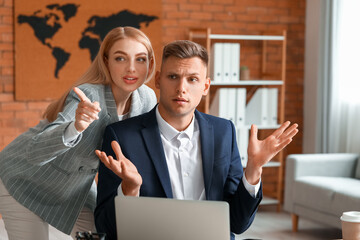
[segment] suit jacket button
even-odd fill
[[[79,172],[83,172],[84,171],[84,167],[82,166],[80,166],[78,170]]]

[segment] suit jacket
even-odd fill
[[[208,200],[227,201],[230,206],[230,214],[231,232],[240,233],[246,230],[252,222],[257,208],[262,198],[261,189],[256,199],[252,197],[245,188],[242,182],[243,171],[236,141],[235,128],[231,121],[201,113],[196,110],[195,117],[197,118],[200,130],[202,160],[206,199]],[[125,156],[134,163],[143,179],[143,183],[140,190],[140,196],[172,198],[172,190],[165,156],[154,108],[150,112],[131,119],[109,125],[104,132],[103,150],[109,155],[115,156],[111,148],[111,141],[118,141]],[[95,221],[98,232],[106,232],[108,239],[116,239],[116,231],[114,201],[121,179],[100,162],[98,189],[97,206],[95,210]]]
[[[94,211],[96,199],[96,186],[92,184],[98,169],[99,160],[93,151],[101,148],[103,134],[106,126],[111,123],[118,121],[118,116],[114,99],[110,86],[95,84],[84,84],[79,87],[91,101],[99,101],[101,110],[99,120],[95,121],[82,133],[74,144],[69,146],[64,144],[63,139],[64,131],[75,118],[75,111],[80,100],[76,94],[72,91],[68,94],[63,111],[59,113],[57,119],[50,123],[43,119],[38,125],[19,136],[0,152],[0,177],[11,196],[45,221],[66,234],[70,234],[79,213],[85,205]],[[135,116],[148,111],[156,104],[156,97],[153,91],[144,85],[132,93],[130,116]]]

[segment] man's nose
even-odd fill
[[[186,79],[181,78],[179,81],[179,84],[177,86],[177,93],[185,93],[186,91],[186,86],[187,82]]]

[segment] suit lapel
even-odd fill
[[[156,107],[146,115],[143,121],[144,128],[142,130],[142,135],[143,135],[146,147],[149,153],[149,155],[152,160],[167,198],[173,198],[170,180],[167,164],[162,143],[159,130],[158,125],[156,118]]]
[[[212,175],[213,171],[214,159],[214,137],[213,126],[204,118],[203,114],[199,112],[196,109],[195,114],[195,115],[199,125],[200,131],[201,149],[203,168],[204,181],[205,187],[206,199],[209,199],[210,193]]]
[[[119,121],[115,100],[112,93],[110,85],[105,85],[105,98],[108,115],[109,120],[110,118],[110,123],[113,123]]]

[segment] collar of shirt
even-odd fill
[[[198,126],[197,121],[194,115],[190,124],[185,130],[180,132],[180,131],[177,130],[164,120],[160,114],[157,105],[156,110],[156,116],[160,132],[167,140],[167,141],[171,141],[174,138],[183,133],[191,140],[195,131],[198,131]]]

